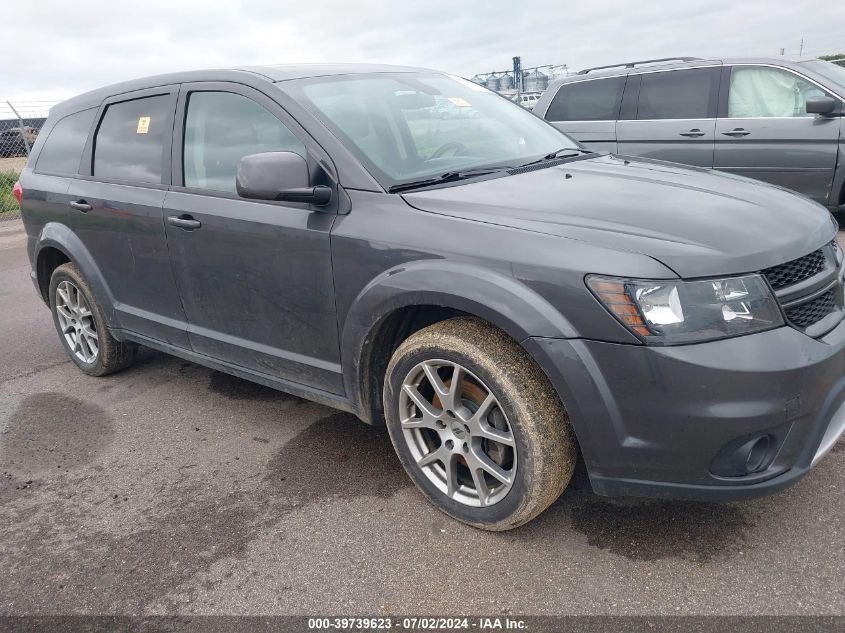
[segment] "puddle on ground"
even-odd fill
[[[284,445],[268,464],[268,472],[265,481],[273,482],[282,494],[295,496],[305,503],[329,497],[350,498],[360,496],[390,496],[400,489],[412,485],[396,456],[386,429],[373,427],[360,421],[352,414],[339,412],[320,419]]]
[[[102,408],[72,396],[60,393],[38,393],[25,398],[0,430],[0,470],[20,476],[33,476],[50,471],[65,471],[89,464],[114,438],[113,422],[109,414]]]
[[[729,558],[739,553],[745,545],[747,534],[754,526],[745,509],[737,505],[668,501],[626,500],[612,501],[588,493],[574,503],[571,509],[572,527],[585,535],[590,545],[632,560],[653,561],[673,557],[704,563],[717,559]]]

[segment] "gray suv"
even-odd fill
[[[773,186],[663,162],[590,152],[521,106],[464,79],[425,70],[392,66],[310,65],[180,73],[127,82],[76,97],[53,108],[18,185],[35,288],[52,311],[59,338],[78,369],[97,377],[128,367],[140,344],[353,413],[369,424],[386,425],[399,459],[420,490],[445,513],[483,529],[506,530],[526,522],[547,508],[567,487],[580,454],[597,494],[728,500],[775,492],[798,480],[833,446],[845,428],[845,324],[843,320],[843,254],[835,242],[837,226],[823,206]]]
[[[690,57],[647,61],[588,69],[552,83],[535,106],[533,111],[588,147],[621,154],[647,157],[716,169],[773,183],[803,194],[835,211],[845,211],[845,164],[840,156],[845,145],[845,129],[842,125],[845,68],[820,59],[792,62],[783,58],[704,60]]]

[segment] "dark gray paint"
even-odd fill
[[[660,279],[746,273],[799,257],[831,241],[836,227],[822,207],[778,188],[664,162],[597,156],[514,176],[492,177],[398,195],[386,194],[327,129],[284,93],[284,83],[307,72],[294,68],[178,74],[132,82],[79,97],[56,108],[55,117],[153,86],[178,86],[174,129],[179,140],[186,93],[194,86],[214,86],[244,93],[270,108],[306,143],[312,183],[333,187],[334,203],[323,209],[302,204],[248,201],[229,194],[210,194],[182,188],[180,142],[164,157],[166,185],[138,187],[100,182],[90,176],[90,146],[75,179],[23,171],[24,215],[35,282],[43,249],[56,248],[77,263],[90,283],[115,335],[350,411],[376,424],[379,410],[365,391],[367,357],[380,324],[399,308],[436,305],[477,315],[504,329],[539,363],[555,386],[570,415],[596,489],[600,492],[728,497],[766,493],[801,476],[843,391],[839,381],[845,367],[845,324],[817,340],[789,328],[714,343],[662,348],[644,346],[601,307],[584,285],[586,273]],[[739,434],[789,424],[794,431],[765,481],[721,481],[706,470],[713,451]],[[167,222],[170,216],[199,220],[200,226],[190,231]],[[83,197],[93,205],[87,215],[71,209],[66,202]],[[346,65],[318,72],[355,72]],[[802,402],[796,411],[787,404],[796,397]]]

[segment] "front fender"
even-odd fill
[[[115,301],[112,293],[89,251],[75,233],[65,225],[57,222],[50,222],[44,225],[37,238],[33,254],[34,270],[38,275],[41,253],[47,248],[55,248],[61,252],[78,267],[90,287],[96,301],[100,307],[109,326],[116,326],[114,307]],[[38,279],[39,284],[43,281],[50,281]]]
[[[503,330],[519,343],[533,336],[553,338],[573,338],[577,336],[574,329],[567,319],[540,295],[511,276],[508,271],[485,268],[460,262],[438,259],[406,263],[386,271],[367,284],[354,300],[344,321],[341,338],[341,354],[346,392],[361,415],[368,419],[369,411],[361,395],[365,384],[364,361],[365,350],[383,320],[396,310],[411,306],[435,306],[455,309],[486,320]]]

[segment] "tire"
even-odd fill
[[[124,369],[133,363],[138,345],[118,341],[109,332],[101,308],[96,301],[88,283],[73,263],[66,263],[56,268],[51,277],[49,289],[49,300],[54,322],[61,342],[72,361],[85,373],[92,376],[103,376]]]
[[[388,363],[384,388],[384,406],[388,431],[399,459],[415,484],[434,505],[455,519],[485,530],[500,531],[516,528],[539,515],[561,495],[571,479],[577,461],[577,445],[569,420],[556,392],[538,366],[516,342],[500,330],[477,318],[462,317],[444,321],[418,331],[401,344]],[[455,371],[459,377],[454,387]]]

